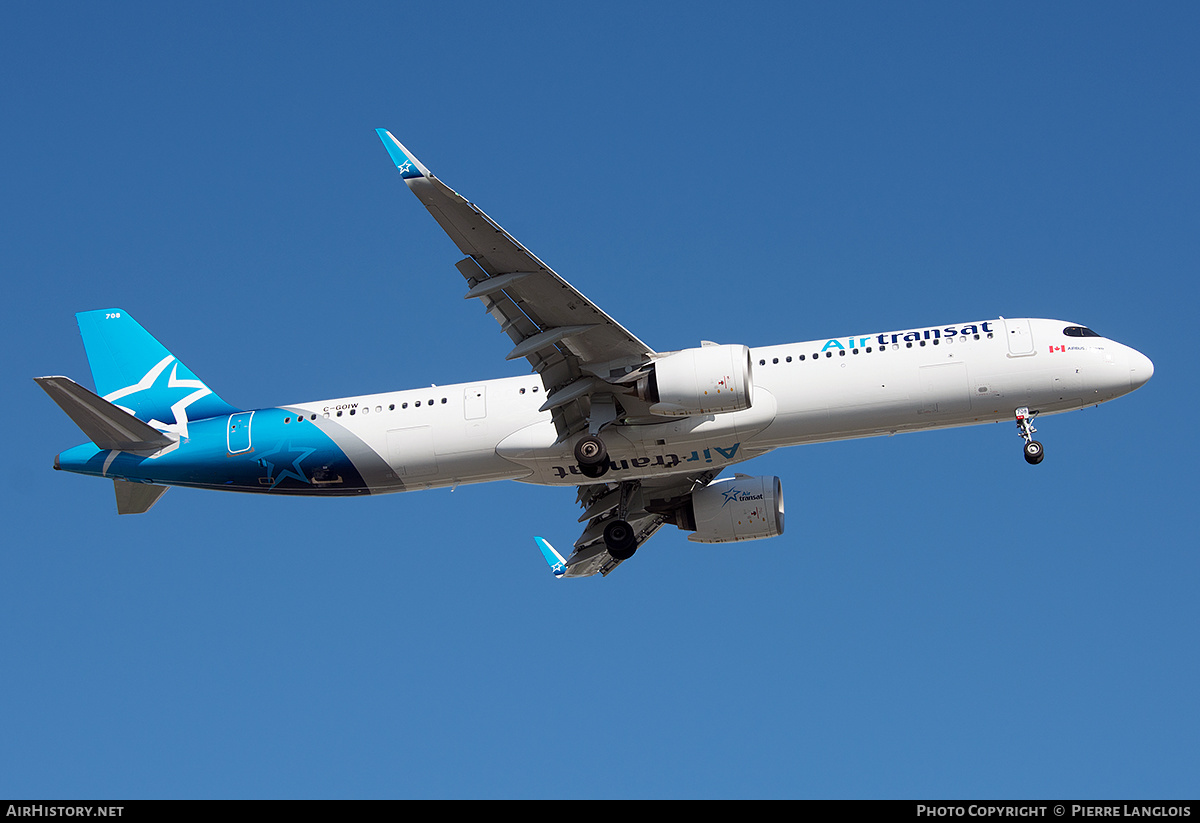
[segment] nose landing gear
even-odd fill
[[[1022,407],[1015,410],[1016,423],[1021,436],[1025,441],[1024,450],[1024,456],[1027,463],[1034,465],[1041,463],[1044,458],[1044,448],[1040,442],[1033,440],[1032,436],[1037,430],[1033,427],[1032,422],[1037,415],[1038,411],[1031,412],[1027,407]]]

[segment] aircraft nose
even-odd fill
[[[1154,373],[1154,366],[1151,360],[1140,352],[1132,351],[1130,359],[1130,391],[1135,390],[1147,383]]]

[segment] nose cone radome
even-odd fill
[[[1149,358],[1137,351],[1132,351],[1130,359],[1130,391],[1135,390],[1147,383],[1154,373],[1154,366],[1152,362]]]

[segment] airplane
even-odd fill
[[[529,361],[531,375],[244,410],[229,405],[121,308],[87,311],[76,314],[96,392],[60,375],[34,379],[92,441],[56,455],[54,469],[112,479],[120,515],[148,511],[170,486],[288,495],[346,496],[397,492],[503,480],[576,488],[584,529],[565,559],[545,538],[534,538],[556,578],[608,575],[666,524],[688,532],[690,542],[720,543],[776,537],[784,531],[784,501],[778,476],[719,475],[740,463],[787,446],[1008,421],[1016,423],[1026,462],[1036,465],[1045,457],[1033,419],[1106,402],[1144,386],[1154,372],[1149,357],[1074,322],[1007,317],[862,333],[762,347],[704,341],[697,347],[657,353],[579,292],[476,207],[437,178],[388,131],[376,130],[402,179],[465,256],[455,265],[467,284],[466,299],[479,301],[513,343],[505,359]]]

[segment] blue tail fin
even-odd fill
[[[187,421],[225,415],[240,411],[226,403],[127,313],[116,308],[77,313],[76,317],[98,395],[153,426],[187,437]]]

